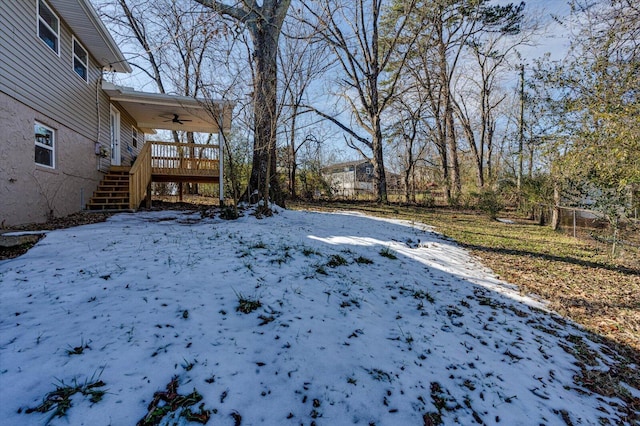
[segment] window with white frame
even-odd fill
[[[88,53],[77,40],[73,36],[73,69],[83,80],[88,81]]]
[[[55,130],[38,122],[35,122],[34,130],[35,136],[35,160],[36,164],[47,167],[54,168],[55,166]]]
[[[132,127],[132,146],[134,147],[138,147],[138,141],[139,137],[138,130],[134,127]]]
[[[48,5],[42,0],[38,0],[38,35],[43,42],[57,54],[59,55],[59,42],[60,38],[59,29],[60,31],[59,19]]]

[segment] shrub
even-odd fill
[[[496,219],[498,214],[503,208],[503,204],[496,192],[490,189],[483,189],[478,195],[477,208],[481,211],[488,215],[492,219]]]

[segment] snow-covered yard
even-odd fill
[[[260,221],[250,214],[231,222],[190,212],[166,211],[115,215],[106,222],[51,232],[24,256],[0,263],[0,420],[3,425],[75,425],[195,424],[208,418],[209,425],[429,425],[436,424],[573,425],[625,424],[625,402],[594,393],[585,386],[578,364],[594,360],[588,369],[606,371],[612,357],[572,323],[545,311],[541,303],[524,297],[473,260],[465,251],[422,224],[372,218],[361,215],[284,211]],[[629,393],[638,399],[640,391],[627,386]]]

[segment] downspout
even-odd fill
[[[100,71],[100,76],[96,82],[96,104],[97,126],[97,131],[95,145],[95,152],[96,156],[97,170],[100,171],[101,161],[102,158],[100,154],[101,148],[100,140],[101,120],[100,114],[99,91],[102,84],[103,74],[101,69]]]

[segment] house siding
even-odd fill
[[[373,193],[373,168],[370,162],[364,161],[362,162],[352,162],[339,164],[324,168],[322,172],[325,179],[330,185],[333,195],[344,197],[354,197],[360,194],[364,194]],[[368,167],[371,173],[366,173]]]
[[[44,221],[51,216],[62,216],[81,210],[89,199],[110,163],[110,158],[100,158],[95,155],[95,143],[99,142],[107,150],[110,146],[109,109],[111,101],[101,87],[102,71],[96,60],[89,53],[88,82],[76,74],[72,66],[72,29],[60,16],[60,55],[55,54],[37,35],[37,0],[0,0],[0,226]],[[36,120],[56,130],[55,170],[37,166],[34,161],[34,124]],[[121,110],[121,133],[123,165],[128,165],[133,154],[126,149],[125,141],[130,143],[133,119]],[[76,37],[85,49],[84,41]],[[46,3],[54,10],[53,5]]]
[[[131,166],[133,158],[137,156],[143,144],[138,144],[138,147],[133,147],[132,142],[132,127],[136,125],[135,121],[117,102],[112,104],[120,113],[121,121],[120,125],[121,131],[120,130],[121,144],[121,166]]]
[[[60,21],[60,56],[56,55],[37,35],[37,0],[21,1],[0,2],[0,59],[0,90],[28,106],[59,122],[68,123],[69,128],[88,138],[97,138],[96,86],[101,76],[101,71],[94,58],[89,57],[88,83],[78,76],[72,69],[72,31],[64,21]]]
[[[81,210],[103,175],[98,170],[97,158],[94,153],[93,138],[87,138],[60,122],[56,121],[3,93],[0,94],[0,226],[9,226],[24,223],[42,222],[52,217],[63,216]],[[36,165],[34,161],[34,140],[33,135],[34,121],[38,121],[55,130],[56,137],[55,150],[56,169],[51,169]]]

